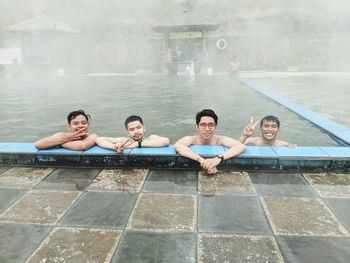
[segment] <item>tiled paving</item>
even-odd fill
[[[349,262],[350,254],[350,174],[319,174],[240,172],[224,172],[213,176],[186,170],[123,170],[14,168],[0,167],[0,262],[147,262],[282,262]]]
[[[50,173],[54,170],[50,168],[37,169],[39,168],[33,169],[35,168],[20,168],[16,167],[8,170],[5,172],[0,174],[0,186],[6,188],[10,188],[29,189],[33,187],[37,184]]]

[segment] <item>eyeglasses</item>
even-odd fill
[[[215,123],[199,123],[199,127],[202,129],[204,129],[208,127],[209,129],[213,129],[217,126],[216,125]]]

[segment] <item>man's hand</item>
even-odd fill
[[[201,158],[200,163],[202,168],[207,171],[208,174],[214,174],[218,172],[216,166],[220,164],[221,160],[220,158],[216,157],[212,158],[205,159]]]
[[[219,172],[215,166],[213,169],[211,169],[207,170],[207,173],[210,174],[215,174]]]
[[[83,129],[78,129],[77,131],[70,133],[69,134],[67,142],[69,141],[73,141],[82,140],[88,137],[89,134],[87,133],[86,128],[81,128]]]
[[[115,144],[114,149],[118,152],[122,152],[125,148],[132,147],[130,146],[136,147],[135,144],[136,143],[137,145],[137,142],[136,142],[132,139],[129,138],[124,141],[125,142],[120,142]]]
[[[259,120],[254,123],[253,117],[252,115],[250,121],[243,130],[242,135],[246,137],[251,137],[249,136],[253,135],[256,125],[259,123]]]

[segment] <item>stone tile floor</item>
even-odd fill
[[[350,174],[319,174],[243,172],[226,172],[211,176],[193,171],[150,170],[49,169],[0,167],[0,262],[128,262],[177,262],[305,262],[310,263],[350,262]]]

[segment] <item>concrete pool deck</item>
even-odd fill
[[[350,242],[350,174],[228,172],[209,177],[201,172],[185,170],[112,170],[69,168],[0,167],[0,262],[145,262],[318,262],[348,262]]]

